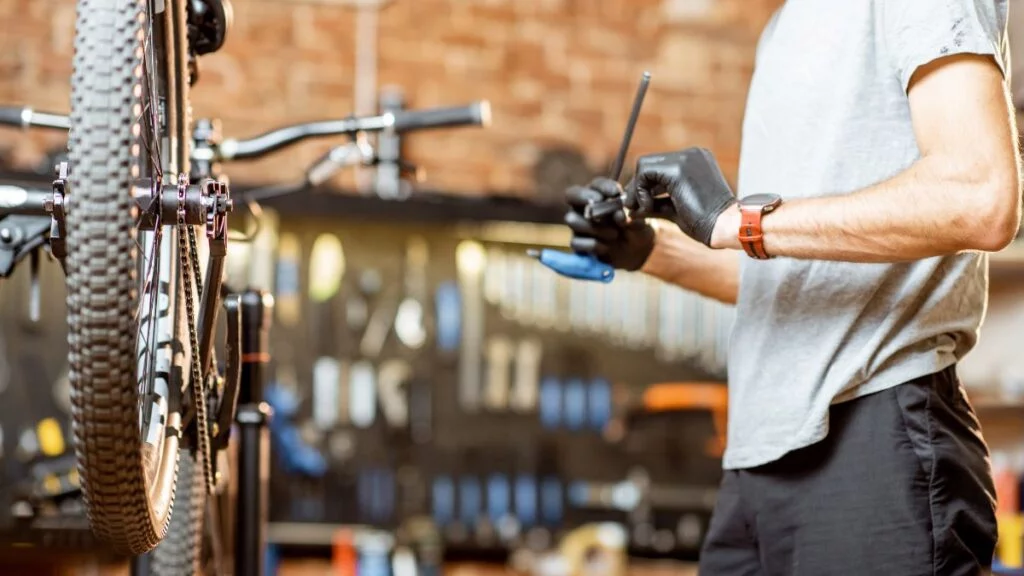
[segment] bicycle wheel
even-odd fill
[[[199,464],[187,450],[183,450],[179,460],[178,481],[178,491],[173,512],[166,536],[152,553],[152,572],[154,576],[179,576],[202,573],[202,543],[204,534],[203,529],[206,499],[206,488],[202,470]]]
[[[183,384],[191,351],[183,340],[182,293],[175,228],[159,225],[149,232],[138,230],[134,192],[140,182],[171,183],[178,171],[187,171],[187,80],[173,51],[184,49],[184,11],[183,0],[78,0],[72,76],[71,129],[69,134],[70,200],[67,212],[67,289],[72,430],[86,508],[94,533],[116,550],[135,555],[150,551],[165,536],[174,499],[180,437]]]

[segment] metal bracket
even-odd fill
[[[44,210],[51,215],[51,222],[49,239],[51,252],[58,260],[66,273],[65,263],[67,252],[66,239],[67,235],[66,226],[66,203],[68,191],[68,180],[70,168],[68,162],[62,162],[56,166],[56,179],[52,182],[53,197],[44,202]]]
[[[378,196],[384,199],[403,199],[409,196],[411,192],[411,186],[402,180],[401,136],[393,130],[388,130],[378,135],[376,161],[377,165],[375,186]],[[401,89],[397,87],[389,87],[380,93],[380,113],[399,112],[405,108],[405,99]]]

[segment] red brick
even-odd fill
[[[468,129],[407,138],[408,158],[429,170],[428,188],[442,188],[461,193],[487,192],[530,193],[532,165],[542,146],[558,143],[576,147],[596,166],[604,166],[615,152],[641,70],[652,70],[654,79],[634,141],[635,154],[695,145],[711,145],[732,180],[736,166],[743,109],[758,32],[780,0],[400,0],[379,14],[378,82],[403,86],[410,107],[454,105],[485,97],[492,101],[494,120],[491,130]],[[355,13],[352,8],[330,2],[235,0],[235,27],[223,52],[203,58],[201,83],[192,92],[196,116],[221,116],[227,135],[249,136],[288,122],[348,115],[355,85]],[[25,103],[66,110],[75,0],[0,0],[0,101]],[[300,146],[260,161],[229,167],[235,181],[287,180],[301,174],[303,166],[321,154],[329,142]],[[19,162],[34,163],[48,147],[59,145],[59,135],[0,132],[0,150],[11,148]]]

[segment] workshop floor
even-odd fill
[[[17,566],[6,564],[0,564],[0,574],[7,576],[29,575],[34,576],[130,576],[127,565],[104,566],[80,564],[46,567],[37,565],[31,566]],[[642,562],[630,568],[629,576],[698,576],[695,565],[664,562]],[[326,560],[290,560],[283,563],[278,572],[278,576],[331,576],[331,565]],[[480,564],[454,564],[446,567],[444,576],[506,576],[511,573],[503,566]]]

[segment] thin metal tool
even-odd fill
[[[611,170],[610,178],[617,181],[621,178],[621,174],[625,163],[643,102],[650,82],[651,76],[649,72],[644,72],[636,93],[630,115],[617,156]],[[601,216],[594,213],[594,207],[603,205],[605,203],[595,203],[588,206],[584,216],[588,218],[597,217]]]
[[[598,260],[594,257],[580,254],[568,253],[550,249],[527,251],[528,255],[537,259],[544,265],[559,274],[575,279],[597,281],[608,283],[614,279],[614,268]],[[622,171],[643,102],[650,82],[651,76],[649,72],[643,72],[620,148],[613,165],[610,177],[618,182]],[[584,208],[584,216],[589,220],[601,219],[624,209],[624,198],[620,197],[589,204]]]

